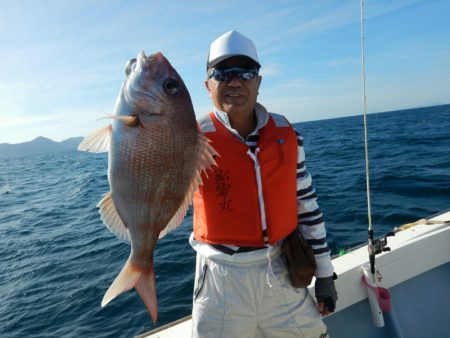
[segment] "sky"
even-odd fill
[[[237,30],[254,41],[262,67],[261,74],[263,78],[258,99],[269,111],[285,115],[292,123],[362,114],[362,96],[359,0],[226,1],[203,1],[35,0],[0,0],[0,143],[19,143],[43,136],[59,141],[76,136],[84,136],[106,124],[101,118],[114,112],[115,101],[125,77],[124,64],[144,49],[146,55],[161,51],[182,77],[191,95],[197,117],[208,113],[212,106],[204,86],[206,59],[210,42],[229,30]],[[450,103],[450,0],[365,0],[365,51],[367,108],[369,113]]]

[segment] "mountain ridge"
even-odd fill
[[[11,157],[34,154],[41,154],[55,152],[59,152],[71,150],[76,150],[83,137],[72,137],[59,142],[54,141],[44,136],[40,136],[30,141],[12,144],[8,143],[0,143],[0,158]]]

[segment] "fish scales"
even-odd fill
[[[175,212],[186,192],[195,165],[197,136],[195,130],[187,137],[172,137],[174,128],[161,126],[156,123],[154,127],[147,131],[143,131],[141,136],[118,141],[119,150],[112,162],[111,186],[113,198],[117,203],[118,212],[125,221],[134,218],[133,224],[151,221],[164,227]],[[151,136],[159,140],[158,143],[149,141]],[[181,166],[186,170],[180,171],[180,161],[183,157],[184,162]],[[167,203],[165,198],[170,197],[174,203]],[[136,149],[148,149],[144,152],[135,151]],[[182,128],[177,128],[179,135]],[[111,147],[115,147],[115,139]]]

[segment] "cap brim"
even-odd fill
[[[242,63],[241,67],[242,66],[247,66],[256,67],[260,68],[261,66],[258,62],[251,58],[245,55],[237,54],[232,54],[228,55],[222,56],[211,61],[207,63],[207,68],[213,68],[219,66],[221,62],[227,61],[232,58],[234,58],[239,59],[238,63]]]

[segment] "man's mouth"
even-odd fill
[[[244,95],[237,93],[227,93],[229,94],[225,94],[225,96],[230,97],[240,97]]]

